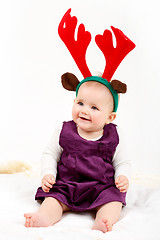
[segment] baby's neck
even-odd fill
[[[83,138],[87,140],[91,140],[100,138],[103,134],[103,129],[102,129],[98,131],[93,132],[87,131],[85,131],[77,126],[77,130],[79,135]]]

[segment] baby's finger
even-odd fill
[[[52,184],[51,184],[45,180],[44,179],[43,183],[46,187],[51,188],[52,188]]]
[[[48,176],[43,180],[45,180],[51,184],[53,185],[55,182],[55,180],[53,176]]]
[[[128,186],[128,183],[122,183],[124,182],[117,184],[116,187],[120,189],[120,188],[124,188],[124,187]]]
[[[127,191],[129,186],[128,185],[127,183],[126,185],[124,185],[118,189],[122,192],[126,192]]]
[[[121,188],[119,189],[121,193],[122,191],[123,193],[127,191],[127,189],[125,188]]]
[[[119,177],[115,180],[115,184],[120,186],[120,185],[124,183],[125,180],[120,177]]]
[[[115,180],[115,183],[118,184],[120,180],[118,176]]]
[[[119,180],[119,183],[126,182],[127,182],[127,179],[123,177],[122,176]]]
[[[49,179],[48,180],[48,181],[52,186],[55,182],[55,180],[51,178]]]
[[[127,187],[129,185],[128,182],[123,182],[125,183],[121,183],[120,186],[121,187]]]
[[[49,192],[50,188],[47,187],[43,185],[42,188],[44,192]]]
[[[128,190],[124,189],[119,191],[122,193],[128,192],[126,191]]]
[[[115,187],[119,188],[124,186],[124,184],[123,183],[119,183],[115,185],[117,186]]]
[[[128,185],[128,182],[126,181],[124,181],[118,184],[120,188],[121,187]]]

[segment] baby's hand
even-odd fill
[[[46,175],[42,178],[41,185],[42,188],[44,192],[49,192],[49,190],[53,187],[51,186],[55,183],[55,179],[53,175],[52,174],[48,174]]]
[[[118,176],[115,180],[116,187],[121,191],[119,192],[126,192],[127,191],[129,186],[129,182],[127,177],[123,175],[119,175],[121,176]]]

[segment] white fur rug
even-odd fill
[[[90,230],[94,221],[94,215],[90,213],[65,213],[61,221],[52,227],[44,228],[26,228],[24,225],[24,219],[23,214],[26,212],[36,211],[40,205],[34,199],[35,192],[40,182],[39,176],[33,174],[28,175],[24,173],[17,173],[15,174],[0,174],[0,187],[1,191],[0,206],[0,239],[5,240],[23,240],[54,240],[52,239],[61,240],[83,240],[122,240],[149,240],[153,239],[160,240],[160,185],[156,181],[157,186],[155,187],[155,182],[151,178],[148,182],[150,186],[147,186],[147,182],[139,182],[137,177],[131,186],[127,196],[127,206],[123,209],[120,220],[114,225],[112,232],[105,233],[95,230]]]

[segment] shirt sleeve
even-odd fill
[[[127,152],[126,142],[124,138],[122,130],[117,127],[117,131],[119,136],[119,143],[116,149],[115,153],[113,157],[113,166],[115,170],[115,174],[114,178],[116,179],[119,175],[125,175],[128,179],[130,182],[131,178],[131,162]]]
[[[42,154],[41,161],[41,175],[42,179],[46,174],[52,174],[56,179],[57,171],[57,164],[59,161],[61,156],[62,150],[61,146],[59,144],[59,138],[62,127],[62,123],[60,126],[56,128],[48,144],[45,148]]]

